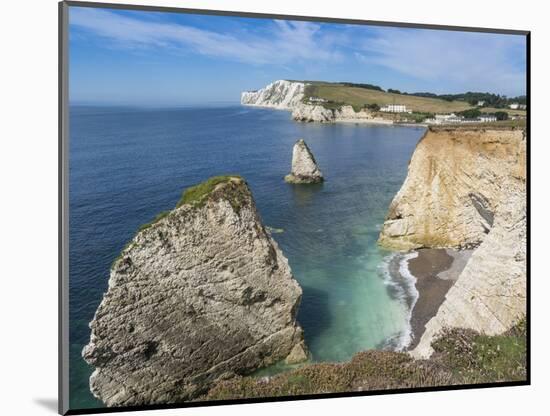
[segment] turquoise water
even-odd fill
[[[103,407],[89,392],[88,381],[91,370],[79,355],[89,338],[88,326],[107,286],[110,264],[141,224],[150,221],[159,212],[173,207],[186,187],[218,174],[239,173],[245,177],[251,188],[264,224],[280,231],[274,234],[303,290],[303,298],[298,317],[314,361],[341,361],[350,359],[356,352],[372,348],[397,347],[399,338],[408,328],[408,308],[388,280],[386,264],[389,254],[376,246],[379,231],[391,200],[402,184],[413,149],[425,130],[418,128],[344,124],[328,125],[294,123],[287,112],[235,106],[231,107],[152,110],[123,108],[71,107],[70,116],[70,408]],[[327,180],[323,185],[295,186],[284,183],[283,178],[289,171],[293,144],[300,137],[305,139],[312,150]]]

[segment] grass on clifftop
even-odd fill
[[[485,336],[470,330],[458,329],[446,331],[432,345],[435,351],[431,358],[426,360],[415,360],[405,353],[372,350],[356,354],[349,363],[323,363],[306,365],[298,369],[277,375],[270,378],[237,377],[219,382],[204,396],[199,400],[221,400],[245,398],[268,397],[375,390],[485,383],[489,382],[520,381],[526,379],[526,336],[525,319],[521,321],[505,334],[497,336]]]
[[[304,96],[304,102],[308,102],[308,97],[313,97],[322,98],[329,101],[319,104],[327,108],[339,108],[343,105],[351,105],[356,112],[367,105],[377,104],[380,107],[391,104],[401,104],[406,106],[415,113],[427,113],[431,114],[460,112],[468,109],[477,108],[466,101],[458,100],[449,101],[439,98],[424,97],[412,95],[400,94],[367,88],[361,88],[358,86],[346,85],[342,83],[333,83],[317,81],[303,81],[308,83],[305,89]],[[494,113],[498,111],[502,111],[506,112],[510,115],[526,115],[526,110],[514,110],[507,108],[499,108],[483,107],[479,110],[484,113]],[[406,117],[407,115],[403,113],[398,113],[394,115]],[[392,113],[384,113],[384,117],[389,117]],[[415,118],[413,115],[408,118]]]
[[[176,207],[180,207],[184,204],[202,205],[204,201],[206,196],[210,194],[215,188],[218,184],[227,182],[233,179],[237,179],[242,180],[242,177],[238,175],[224,175],[222,176],[216,176],[209,179],[197,185],[187,188],[184,192]]]
[[[186,189],[175,207],[177,208],[184,204],[191,204],[196,207],[202,207],[207,197],[215,188],[218,184],[228,182],[235,179],[242,180],[242,177],[238,175],[226,175],[222,176],[215,176],[201,183]],[[233,186],[232,192],[228,192],[228,199],[234,209],[239,212],[242,205],[244,196],[242,190]],[[162,211],[151,221],[140,226],[137,233],[143,232],[161,220],[169,215],[173,211]],[[112,262],[111,267],[113,267],[123,256],[125,250],[133,244],[133,238],[124,247],[116,258]]]
[[[305,88],[305,99],[312,97],[322,98],[338,104],[338,107],[343,104],[347,104],[353,106],[355,110],[361,108],[367,104],[376,104],[381,107],[390,104],[404,104],[414,112],[437,113],[446,113],[462,111],[473,107],[465,101],[447,101],[442,99],[403,95],[368,89],[348,86],[337,84],[315,82]],[[330,106],[330,102],[323,105]]]

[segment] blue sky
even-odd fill
[[[526,94],[526,45],[524,36],[321,23],[153,12],[70,7],[69,15],[70,61],[70,99],[72,103],[164,106],[202,104],[217,102],[238,102],[241,91],[257,89],[277,79],[344,81],[369,83],[410,92],[456,93],[470,91],[492,92],[512,96]]]

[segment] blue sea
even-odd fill
[[[424,132],[424,128],[344,124],[293,123],[289,112],[237,106],[153,109],[71,106],[70,114],[70,408],[104,407],[89,392],[88,380],[92,370],[79,355],[90,334],[88,325],[107,287],[110,265],[141,224],[148,222],[160,212],[174,207],[184,189],[215,175],[234,173],[242,175],[250,186],[264,224],[275,230],[273,235],[288,259],[294,275],[304,290],[298,317],[314,361],[345,361],[359,351],[387,346],[407,335],[409,311],[401,296],[397,296],[386,266],[392,254],[377,247],[377,238],[391,200],[405,179],[409,161],[416,144]],[[314,154],[327,182],[319,185],[298,186],[286,184],[282,179],[290,170],[292,147],[298,138],[304,138]]]

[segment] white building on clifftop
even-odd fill
[[[382,112],[399,113],[409,113],[413,112],[411,110],[407,109],[406,105],[396,104],[390,104],[380,108],[381,113]]]

